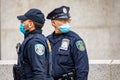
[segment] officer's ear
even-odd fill
[[[28,24],[29,28],[33,27],[34,26],[34,22],[30,20]]]
[[[54,20],[51,20],[52,26],[56,26],[56,24]]]

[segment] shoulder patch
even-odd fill
[[[81,51],[84,51],[85,49],[85,45],[83,41],[82,40],[78,40],[77,42],[76,40],[76,44],[77,48]]]
[[[40,44],[36,44],[35,47],[35,52],[39,55],[43,55],[45,53],[45,49],[44,45]]]

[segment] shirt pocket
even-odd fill
[[[70,57],[70,50],[60,50],[57,55],[58,55],[58,59],[59,63],[63,65],[68,64]]]

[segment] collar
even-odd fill
[[[31,32],[26,32],[25,34],[25,38],[32,34],[42,34],[42,30],[40,29],[35,30],[37,29],[30,31]]]
[[[69,34],[69,32],[67,33],[57,34],[56,35],[54,31],[50,36],[49,40],[53,43],[55,43],[59,41],[63,38],[68,34]]]

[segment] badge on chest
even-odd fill
[[[61,44],[60,49],[64,50],[68,50],[68,48],[70,40],[68,39],[62,39],[62,43]]]

